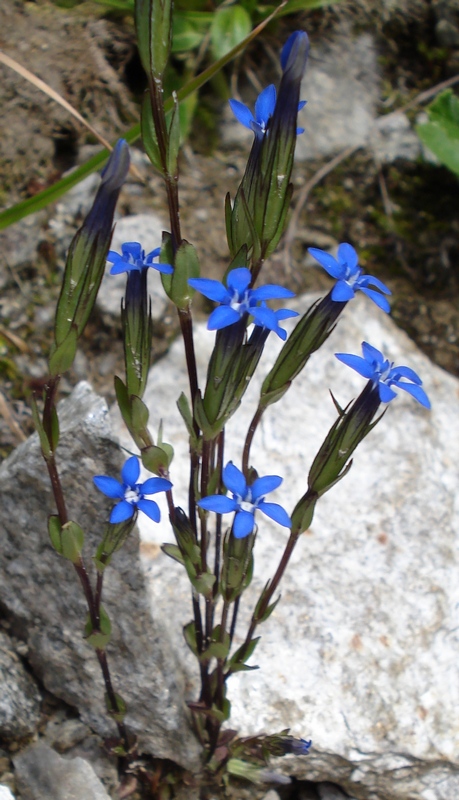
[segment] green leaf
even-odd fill
[[[192,621],[183,627],[183,631],[186,643],[194,655],[198,657],[198,652],[196,636],[196,631],[194,621]]]
[[[56,450],[58,445],[60,432],[59,427],[59,421],[56,408],[54,405],[51,410],[51,447],[54,453]]]
[[[256,637],[251,640],[247,647],[241,646],[232,656],[228,664],[229,669],[232,673],[238,671],[245,671],[259,668],[257,667],[249,667],[245,662],[252,656],[261,637]]]
[[[216,579],[214,574],[210,573],[204,573],[192,580],[192,584],[198,593],[208,597],[212,594],[212,590]]]
[[[233,6],[221,8],[215,12],[210,31],[212,49],[216,58],[222,58],[243,40],[250,33],[252,26],[251,20],[247,11],[241,5],[233,5]]]
[[[56,515],[51,515],[48,520],[48,530],[52,546],[60,556],[63,554],[63,550],[62,546],[61,535],[62,528],[59,517]]]
[[[177,164],[180,145],[180,121],[179,106],[176,92],[173,92],[173,98],[174,106],[169,123],[168,134],[167,170],[170,176],[175,176],[177,172]]]
[[[89,615],[85,627],[84,634],[87,641],[94,649],[99,649],[104,650],[111,637],[111,622],[104,608],[100,605],[100,624],[98,630],[94,630]]]
[[[107,711],[114,720],[119,723],[123,722],[127,712],[127,707],[125,702],[123,698],[117,693],[115,693],[115,701],[116,699],[117,710],[113,709],[110,699],[107,693],[105,695],[105,702]]]
[[[84,533],[81,527],[76,523],[72,521],[69,521],[62,527],[60,535],[62,548],[62,556],[74,563],[79,563],[81,558],[81,554],[84,542]]]
[[[147,427],[149,416],[149,410],[143,401],[135,395],[130,396],[131,420],[131,424],[137,433],[142,432]]]
[[[153,166],[160,172],[162,171],[160,152],[154,123],[151,105],[150,95],[148,91],[145,91],[141,107],[141,130],[142,142],[146,152]]]
[[[172,4],[171,0],[135,0],[135,18],[137,37],[137,45],[142,64],[147,75],[158,78],[162,76],[168,60],[171,42],[171,26]]]
[[[59,346],[54,349],[49,361],[49,366],[50,374],[55,377],[62,374],[71,368],[75,357],[77,346],[77,330],[72,327],[64,340]]]
[[[167,544],[162,545],[161,549],[163,552],[174,560],[183,565],[185,565],[185,561],[180,549],[177,545],[167,543]]]
[[[171,277],[170,288],[167,288],[168,281],[163,280],[163,285],[170,298],[178,308],[185,309],[189,306],[194,291],[188,284],[188,279],[199,277],[200,271],[198,255],[194,247],[184,239],[176,253],[174,264],[174,272]]]
[[[30,403],[34,424],[39,437],[42,453],[45,458],[49,458],[52,454],[52,449],[46,433],[44,429],[38,408],[34,397],[31,394],[29,400]]]
[[[434,102],[427,109],[430,121],[423,125],[416,126],[416,130],[421,140],[447,168],[459,176],[459,98],[454,95],[451,88],[438,96]]]
[[[208,12],[200,12],[174,11],[172,23],[172,53],[183,52],[188,52],[198,47],[201,43],[209,28],[213,18],[213,14]]]
[[[166,470],[167,473],[170,463],[169,459],[170,453],[168,454],[163,448],[156,445],[152,445],[141,449],[141,456],[142,462],[145,468],[151,472],[161,477]]]

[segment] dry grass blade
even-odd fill
[[[18,443],[26,440],[26,436],[16,421],[5,397],[1,391],[0,393],[0,414],[4,419],[8,427]]]
[[[76,119],[93,134],[102,145],[111,152],[113,148],[111,144],[67,101],[57,92],[45,82],[39,78],[12,58],[0,50],[0,62],[14,71],[49,97],[64,108]],[[135,167],[131,164],[130,173],[143,182],[143,178]]]

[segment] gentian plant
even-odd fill
[[[226,726],[232,712],[228,694],[232,674],[254,668],[248,663],[260,641],[257,631],[276,608],[280,583],[299,538],[310,527],[318,499],[349,472],[353,452],[383,416],[377,411],[395,397],[395,389],[403,389],[427,409],[430,405],[417,374],[407,366],[395,367],[374,346],[363,343],[363,357],[339,353],[336,357],[368,380],[363,392],[343,409],[335,402],[337,417],[312,462],[304,492],[292,510],[265,498],[272,493],[282,502],[281,475],[260,475],[251,458],[251,445],[266,407],[278,403],[311,357],[331,335],[340,316],[359,290],[376,305],[375,313],[389,312],[388,289],[378,278],[365,274],[350,243],[339,244],[337,256],[312,247],[309,252],[336,282],[327,295],[300,317],[289,337],[280,323],[298,312],[269,306],[270,301],[290,300],[294,293],[282,286],[258,283],[265,261],[275,249],[284,231],[292,193],[291,174],[298,127],[297,118],[305,103],[298,98],[310,48],[306,33],[298,30],[289,37],[279,57],[282,75],[278,91],[269,85],[256,100],[255,115],[239,101],[230,101],[237,119],[255,133],[247,165],[234,199],[226,197],[225,214],[229,254],[227,270],[221,281],[202,277],[195,247],[182,237],[179,209],[179,105],[166,117],[163,100],[163,75],[170,54],[171,0],[136,0],[136,19],[140,57],[148,77],[141,124],[144,146],[155,170],[163,177],[170,224],[160,246],[146,255],[140,242],[126,242],[119,253],[109,250],[115,205],[130,163],[127,143],[119,141],[105,169],[94,205],[70,246],[55,322],[55,339],[41,413],[35,404],[34,416],[53,489],[57,513],[50,517],[49,532],[55,550],[74,565],[88,603],[87,641],[93,645],[104,677],[108,710],[118,729],[117,750],[131,766],[136,757],[135,742],[124,724],[129,698],[121,698],[112,683],[106,649],[110,636],[110,619],[101,604],[104,572],[133,529],[139,511],[158,523],[161,514],[152,496],[165,491],[174,543],[164,544],[164,552],[182,565],[191,587],[191,620],[184,626],[185,639],[195,658],[201,684],[199,696],[189,704],[192,726],[201,745],[203,775],[220,780],[225,773],[261,781],[270,755],[308,754],[312,742],[292,737],[287,731],[244,739]],[[77,346],[95,301],[107,260],[114,276],[126,273],[126,288],[121,310],[126,376],[115,378],[116,397],[125,423],[132,437],[134,453],[125,461],[120,480],[114,475],[94,476],[94,485],[113,502],[94,559],[95,585],[83,555],[84,532],[77,522],[68,518],[56,457],[59,440],[56,399],[61,374],[72,366]],[[150,363],[152,328],[146,273],[150,267],[160,272],[164,290],[177,309],[189,382],[189,392],[176,401],[189,437],[190,473],[187,509],[175,505],[173,481],[173,446],[164,440],[161,427],[155,440],[148,423],[150,413],[143,400]],[[240,463],[224,463],[226,424],[238,408],[259,362],[270,332],[280,337],[284,345],[264,379],[257,408],[240,451]],[[258,598],[241,646],[233,647],[240,605],[252,579],[257,538],[267,517],[275,522],[284,541],[283,555]],[[192,299],[196,290],[216,304],[208,319],[209,336],[217,332],[204,383],[200,385],[196,365],[193,331]],[[150,476],[140,481],[140,465]]]

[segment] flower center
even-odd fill
[[[247,512],[252,513],[254,512],[256,507],[254,504],[247,500],[242,500],[240,503],[240,509]]]
[[[346,262],[344,266],[345,268],[345,276],[344,280],[352,287],[356,283],[360,277],[362,273],[361,268],[357,266],[350,268]]]
[[[133,488],[129,487],[125,492],[124,497],[125,501],[131,504],[137,504],[140,499],[141,499],[141,495],[137,487]]]
[[[241,315],[247,311],[249,307],[250,301],[250,290],[247,289],[242,295],[235,289],[230,303],[230,307],[235,310]]]

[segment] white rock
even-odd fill
[[[386,117],[380,117],[375,123],[370,133],[370,146],[378,163],[392,163],[400,157],[410,161],[416,160],[421,152],[421,141],[413,129],[407,115],[401,114],[390,114]]]
[[[128,242],[140,242],[146,253],[150,252],[161,245],[162,233],[166,226],[155,213],[146,213],[123,217],[116,224],[110,249],[120,253],[122,244]],[[107,262],[106,270],[97,300],[100,309],[105,312],[119,317],[121,300],[124,295],[126,280],[126,274],[112,276],[109,274],[112,265]],[[149,269],[149,289],[152,300],[152,315],[154,320],[161,319],[168,302],[167,298],[162,288],[160,274],[157,270]]]
[[[387,409],[387,414],[358,449],[350,474],[319,502],[311,530],[300,539],[282,586],[282,600],[269,622],[261,627],[262,640],[251,662],[260,666],[259,671],[234,675],[228,688],[232,706],[231,724],[245,735],[290,727],[293,734],[314,739],[309,758],[286,758],[280,767],[302,779],[334,781],[358,797],[370,800],[380,795],[401,800],[456,800],[459,795],[459,731],[456,720],[459,701],[459,601],[457,533],[459,529],[458,473],[459,431],[459,382],[429,362],[389,318],[360,296],[347,308],[335,331],[278,406],[270,407],[255,438],[251,461],[263,474],[282,474],[285,483],[269,497],[290,510],[305,490],[310,463],[336,415],[327,389],[345,406],[364,386],[364,379],[332,357],[335,351],[359,353],[362,339],[370,342],[398,364],[408,364],[421,374],[433,405],[430,414],[403,392]],[[159,552],[156,544],[173,540],[164,512],[161,526],[150,525],[140,516],[153,613],[169,621],[179,661],[196,687],[196,667],[181,638],[180,627],[190,619],[189,590],[182,568]],[[177,340],[167,357],[153,367],[146,397],[154,429],[163,417],[165,440],[173,443],[177,455],[171,469],[176,504],[186,506],[187,438],[174,404],[181,390],[187,390],[182,343]],[[242,604],[235,644],[241,644],[256,594],[275,570],[286,540],[286,530],[264,518],[260,522],[254,581]],[[243,439],[255,407],[259,386],[280,344],[271,337],[263,357],[259,378],[253,381],[241,409],[227,428],[225,460],[240,461]],[[196,349],[201,380],[214,338],[202,324],[195,327]],[[307,308],[312,298],[302,298],[298,306]]]
[[[298,137],[296,151],[297,160],[308,160],[327,157],[348,147],[361,146],[367,143],[371,127],[376,114],[376,105],[379,94],[379,76],[377,66],[377,54],[371,34],[363,34],[355,38],[345,31],[328,43],[321,42],[313,45],[305,76],[301,88],[301,99],[307,99],[307,107],[299,114],[299,124],[306,128],[306,132]]]
[[[8,786],[4,785],[0,785],[0,800],[15,800],[15,798]]]

